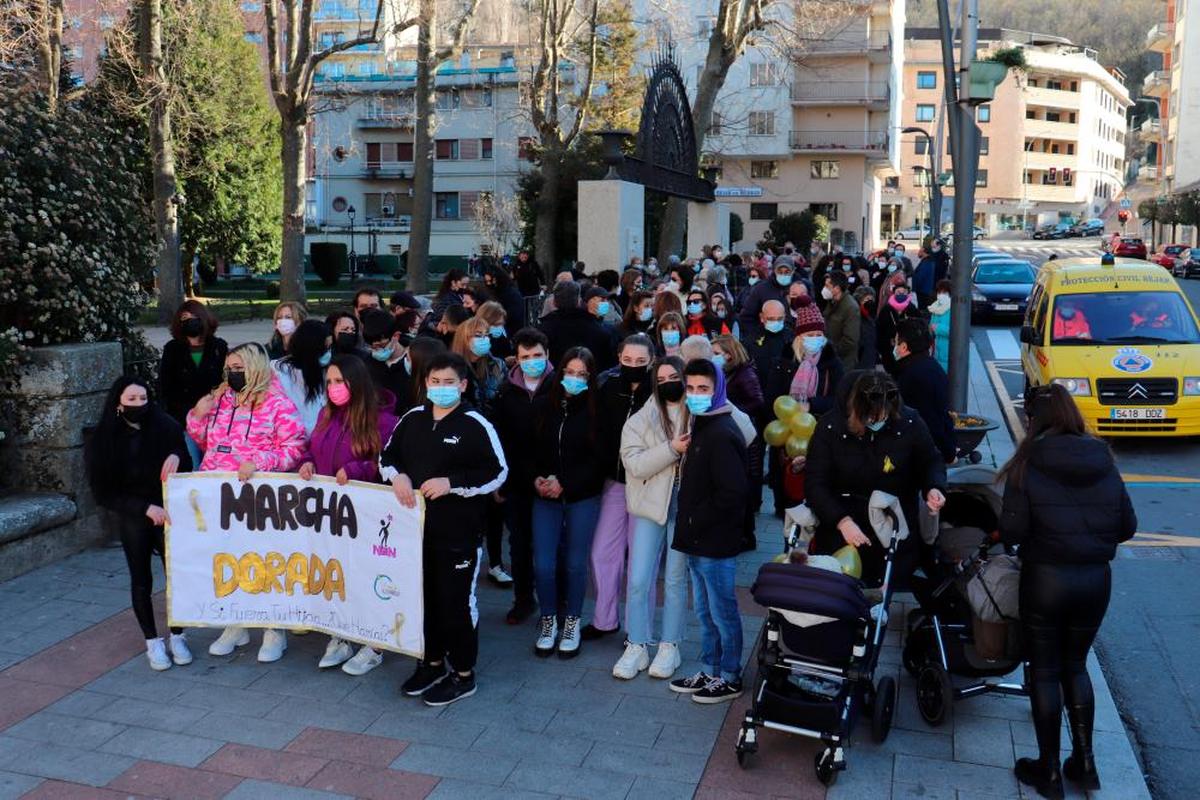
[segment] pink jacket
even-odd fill
[[[306,433],[295,404],[274,384],[260,405],[253,409],[236,406],[236,393],[227,389],[207,415],[199,418],[193,410],[188,412],[186,423],[188,433],[205,453],[198,471],[236,471],[243,462],[250,461],[261,471],[286,472],[296,469],[306,446]]]

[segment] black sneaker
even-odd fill
[[[702,671],[700,671],[689,677],[672,680],[669,685],[670,689],[678,693],[687,694],[694,694],[702,690],[713,678]]]
[[[477,688],[474,673],[464,676],[455,671],[451,671],[445,678],[424,695],[423,701],[426,705],[434,707],[445,706],[474,694]]]
[[[524,622],[537,611],[537,607],[533,600],[517,600],[507,613],[505,620],[508,625],[517,625]]]
[[[741,681],[728,682],[721,678],[714,678],[700,690],[694,693],[691,698],[693,702],[704,704],[717,704],[733,700],[742,694],[743,690]]]
[[[423,661],[418,661],[417,666],[412,676],[402,684],[401,691],[405,696],[414,697],[421,696],[446,678],[446,668],[444,662],[437,665],[430,665]]]
[[[612,629],[600,629],[591,624],[582,627],[581,636],[584,641],[594,641],[615,633],[619,631],[619,627]]]

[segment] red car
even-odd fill
[[[1149,260],[1169,270],[1173,270],[1176,264],[1176,260],[1181,257],[1186,250],[1188,250],[1188,246],[1180,244],[1166,244]]]
[[[1122,238],[1113,252],[1116,257],[1136,258],[1144,260],[1147,259],[1147,249],[1143,240],[1139,238]]]

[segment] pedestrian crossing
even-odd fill
[[[1074,240],[1052,240],[1048,241],[1032,240],[1002,241],[982,241],[978,243],[981,247],[1012,255],[1017,258],[1030,261],[1040,265],[1053,253],[1059,258],[1088,256],[1093,255],[1098,256],[1103,252],[1101,240],[1096,238]]]

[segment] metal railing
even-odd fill
[[[790,131],[789,143],[791,150],[819,151],[826,150],[866,151],[887,152],[889,142],[888,133],[881,131]]]
[[[822,38],[809,42],[798,48],[802,53],[814,55],[841,53],[866,53],[867,51],[890,50],[892,46],[891,32],[886,30],[867,32],[859,30],[848,30],[835,33],[826,38]]]
[[[890,95],[890,87],[887,81],[806,81],[792,84],[790,93],[792,101],[805,102],[853,103],[866,102],[886,102]]]

